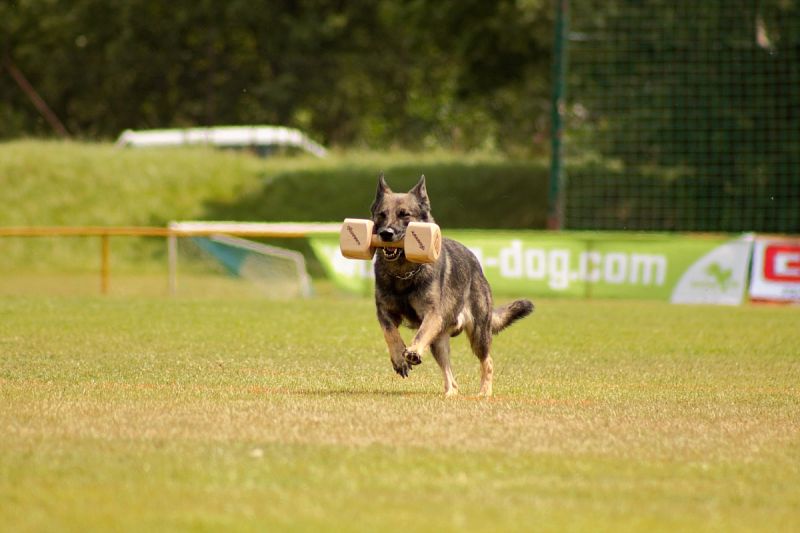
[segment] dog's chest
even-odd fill
[[[425,309],[415,298],[399,298],[398,301],[400,313],[406,326],[416,329],[420,327],[422,321],[425,317]]]
[[[389,313],[398,317],[402,320],[403,324],[411,328],[418,328],[425,316],[426,308],[422,303],[415,293],[400,293],[393,291],[384,292],[386,291],[379,290],[377,294],[376,302],[378,306],[386,309]]]

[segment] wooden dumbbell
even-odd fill
[[[402,248],[408,261],[419,263],[431,263],[437,260],[441,252],[442,239],[439,227],[435,223],[412,222],[408,225],[404,239],[396,242],[386,242],[381,240],[379,236],[373,233],[374,223],[367,219],[348,219],[344,220],[340,233],[340,248],[344,257],[368,260],[373,258],[376,249],[385,247]]]

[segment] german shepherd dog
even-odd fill
[[[378,321],[383,331],[394,370],[405,379],[411,369],[422,362],[422,356],[429,347],[443,373],[445,396],[457,395],[458,389],[450,364],[450,338],[466,331],[472,350],[479,360],[481,367],[480,395],[487,397],[492,395],[493,365],[490,349],[493,336],[515,321],[530,314],[535,306],[528,300],[517,300],[507,305],[493,309],[491,289],[474,254],[458,242],[444,238],[440,258],[433,264],[420,264],[408,262],[400,248],[384,248],[379,251],[375,263],[375,295]],[[434,222],[424,176],[408,193],[393,193],[381,172],[371,212],[376,234],[384,241],[393,242],[403,239],[408,224],[413,221]],[[410,346],[406,346],[398,330],[401,323],[418,330]]]

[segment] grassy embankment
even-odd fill
[[[171,220],[320,221],[338,221],[348,216],[365,216],[373,195],[378,172],[383,170],[397,188],[410,187],[421,172],[427,175],[437,217],[442,227],[543,227],[546,214],[546,167],[543,162],[509,161],[492,156],[464,156],[456,154],[358,153],[335,154],[324,160],[307,157],[277,157],[262,160],[246,153],[235,153],[206,149],[117,149],[114,145],[26,141],[0,144],[0,205],[0,226],[33,225],[164,225]],[[99,243],[94,239],[11,239],[3,241],[4,252],[0,257],[0,268],[7,270],[46,270],[53,267],[77,271],[96,268]],[[115,268],[136,270],[164,264],[164,246],[148,240],[121,238],[111,240]]]

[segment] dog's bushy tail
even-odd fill
[[[531,314],[534,309],[534,305],[530,300],[521,299],[512,302],[504,306],[494,309],[492,315],[492,333],[496,334],[503,330],[514,322]]]

